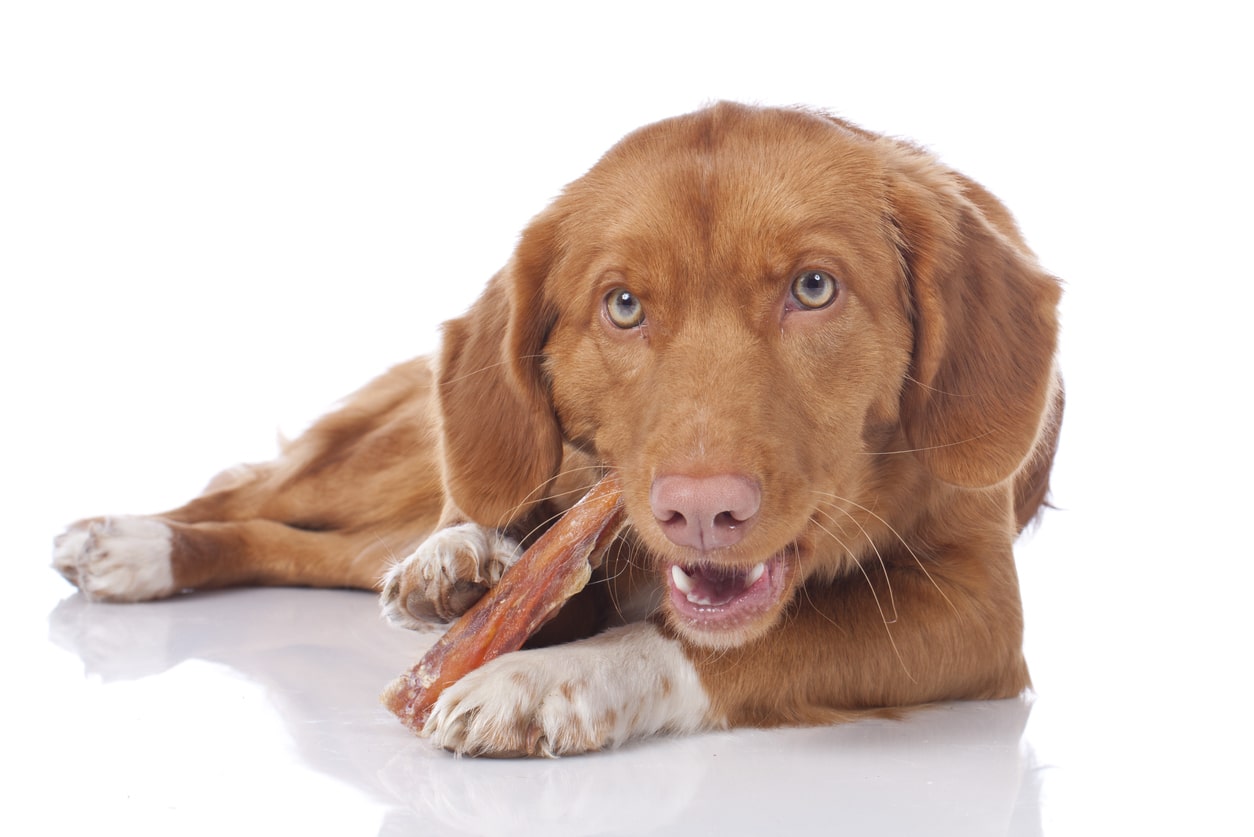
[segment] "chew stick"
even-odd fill
[[[516,650],[560,609],[561,605],[586,585],[592,573],[592,560],[607,547],[625,523],[618,477],[612,474],[601,479],[588,493],[530,547],[502,576],[498,583],[448,629],[416,666],[392,682],[381,696],[384,703],[408,727],[420,733],[430,711],[443,690],[471,671],[502,654]]]

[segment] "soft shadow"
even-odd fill
[[[642,742],[615,752],[553,761],[498,761],[454,758],[434,749],[402,728],[377,702],[382,685],[419,658],[435,637],[391,628],[380,620],[373,596],[345,591],[291,590],[239,590],[137,605],[100,605],[73,596],[60,603],[48,618],[52,640],[80,657],[87,672],[106,682],[156,676],[190,658],[221,664],[262,686],[278,710],[302,760],[311,768],[361,791],[390,809],[380,834],[397,835],[421,831],[470,835],[543,833],[547,837],[584,834],[815,833],[970,835],[1040,835],[1040,781],[1034,757],[1022,734],[1032,707],[1028,699],[950,705],[917,712],[902,721],[873,721],[822,729],[746,731]]]

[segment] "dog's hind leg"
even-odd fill
[[[391,560],[411,544],[414,537],[404,531],[388,533],[367,529],[355,532],[303,530],[270,520],[184,523],[160,517],[104,517],[78,523],[57,539],[53,565],[91,599],[110,601],[137,601],[159,598],[190,589],[205,589],[241,585],[297,585],[301,586],[377,588]]]
[[[360,587],[377,590],[389,566],[408,554],[434,529],[444,502],[434,438],[430,371],[424,359],[400,365],[372,382],[290,444],[275,461],[230,469],[212,481],[204,494],[181,507],[160,515],[92,518],[74,523],[55,541],[53,567],[92,598],[127,601],[157,598],[187,589],[252,584]]]

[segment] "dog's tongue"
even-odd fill
[[[691,604],[709,607],[723,606],[743,595],[761,578],[765,570],[765,563],[760,563],[751,568],[744,569],[703,566],[680,567],[674,564],[671,569],[672,582],[677,590],[682,593]]]

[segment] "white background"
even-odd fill
[[[104,818],[189,834],[198,793],[173,779],[207,758],[192,747],[160,750],[172,763],[130,766],[136,781],[125,789],[101,779],[129,744],[105,728],[142,730],[146,716],[225,688],[260,732],[229,774],[258,760],[253,824],[297,825],[305,833],[379,833],[381,802],[357,805],[341,779],[311,779],[287,736],[246,675],[215,670],[185,688],[169,674],[103,684],[83,652],[53,642],[56,607],[72,590],[46,568],[51,538],[67,521],[93,513],[154,511],[180,504],[225,464],[272,455],[276,431],[290,434],[387,365],[434,347],[439,322],[462,311],[506,258],[524,222],[629,129],[718,99],[822,106],[876,131],[915,138],[1009,204],[1045,265],[1065,281],[1063,360],[1069,397],[1052,514],[1019,552],[1036,694],[1021,747],[1036,764],[1028,827],[1016,816],[1007,832],[1061,834],[1170,831],[1247,833],[1250,570],[1250,260],[1250,30],[1230,3],[977,4],[973,3],[585,3],[79,2],[40,1],[0,5],[0,343],[3,506],[10,578],[2,635],[14,638],[2,694],[6,817],[31,817],[49,834]],[[843,811],[812,798],[814,831],[835,830]],[[808,738],[782,735],[759,740],[779,759]],[[765,774],[752,781],[765,806],[783,793]],[[904,784],[885,798],[910,808],[919,786]],[[116,680],[131,646],[112,650]]]

